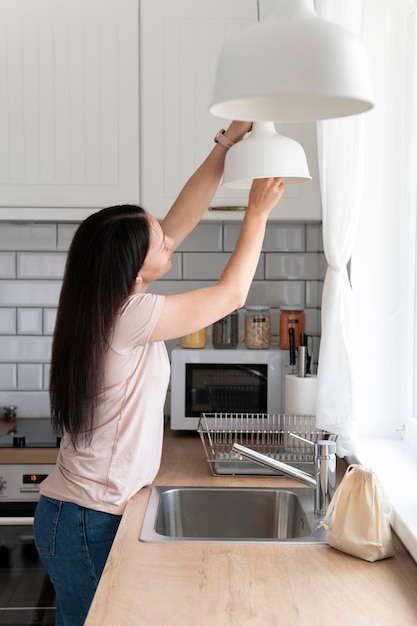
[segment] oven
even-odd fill
[[[39,496],[39,486],[55,465],[60,439],[55,436],[49,418],[24,418],[11,421],[0,420],[0,626],[47,625],[55,624],[55,594],[47,573],[38,556],[33,537],[33,516]]]

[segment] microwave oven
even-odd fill
[[[278,348],[266,350],[254,350],[238,349],[217,349],[213,348],[195,349],[173,348],[171,355],[171,400],[170,423],[172,430],[196,430],[202,413],[281,413],[283,409],[284,351]]]

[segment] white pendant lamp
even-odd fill
[[[336,24],[319,18],[315,13],[314,0],[275,0],[271,17],[239,33],[226,42],[220,54],[215,81],[213,101],[209,109],[212,114],[221,118],[255,121],[273,121],[303,122],[354,115],[368,110],[373,107],[373,100],[368,60],[364,45],[354,34]]]
[[[254,178],[282,177],[285,184],[305,182],[311,180],[307,161],[303,147],[295,140],[277,133],[273,122],[254,122],[250,135],[230,148],[226,155],[222,185],[229,188],[240,189],[249,189]]]

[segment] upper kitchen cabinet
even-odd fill
[[[140,196],[142,206],[159,218],[164,216],[186,181],[212,148],[214,136],[219,129],[227,126],[229,122],[213,116],[207,111],[211,101],[218,56],[223,45],[234,33],[254,24],[258,20],[257,0],[140,0],[140,47],[141,69],[140,105],[141,115]],[[272,213],[271,218],[285,220],[321,220],[321,204],[318,176],[316,130],[315,124],[277,124],[277,131],[300,142],[306,150],[312,182],[287,186],[282,199]],[[211,207],[247,206],[248,191],[226,189],[220,186]],[[211,210],[204,215],[206,220],[241,219],[242,212]],[[270,0],[261,0],[261,20],[270,7]]]
[[[9,220],[22,219],[81,219],[99,207],[139,201],[139,73],[138,40],[139,20],[138,0],[1,0],[0,10],[0,218]]]

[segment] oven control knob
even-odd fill
[[[0,479],[0,493],[2,493],[5,487],[6,483],[6,482],[1,476]]]

